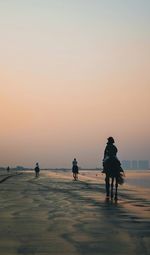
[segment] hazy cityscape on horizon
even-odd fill
[[[149,161],[147,160],[123,160],[121,161],[123,169],[130,169],[128,170],[132,169],[137,170],[144,169],[146,169],[144,170],[149,169]]]
[[[150,168],[149,160],[122,160],[121,163],[122,168],[125,170],[149,170]],[[47,167],[43,168],[41,165],[41,169],[49,170],[56,169],[60,169],[64,170],[67,169],[71,169],[71,165],[70,164],[70,168],[64,166],[60,167]],[[21,166],[17,165],[19,166],[13,166],[12,169],[20,170],[33,169],[34,169],[34,166],[30,167]],[[80,171],[81,170],[87,169],[91,170],[89,169],[102,169],[102,165],[96,167],[92,166],[94,167],[87,167],[89,166],[85,167],[79,166]],[[5,168],[6,170],[6,166],[0,166],[0,169],[4,170]]]

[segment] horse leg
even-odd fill
[[[106,187],[105,185],[106,189],[106,196],[109,197],[109,193],[110,185],[109,180],[110,182],[109,177],[109,176],[110,175],[106,174],[105,181]]]
[[[118,178],[116,177],[115,190],[115,200],[118,200]]]
[[[111,188],[111,199],[113,199],[113,191],[114,181],[114,177],[112,177]]]
[[[74,181],[76,178],[75,177],[75,173],[73,171],[73,175]]]
[[[75,180],[77,180],[77,173],[75,173]]]
[[[76,180],[78,180],[78,173],[76,173]]]

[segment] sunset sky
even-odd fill
[[[0,116],[1,120],[0,129],[0,166],[12,166],[21,165],[31,167],[38,161],[41,167],[71,167],[72,159],[76,157],[81,167],[100,167],[106,142],[108,136],[113,136],[119,151],[118,156],[120,160],[129,159],[150,159],[150,26],[150,0],[0,0]]]

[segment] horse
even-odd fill
[[[103,168],[104,166],[102,173],[104,173],[106,174],[105,181],[106,195],[106,197],[108,200],[110,195],[112,200],[113,199],[118,200],[118,184],[122,185],[124,181],[123,175],[124,177],[124,172],[121,166],[121,164],[119,160],[115,157],[111,156],[113,157],[108,157],[103,163]],[[115,182],[115,194],[114,191],[114,180]],[[110,184],[110,180],[111,178],[111,182]],[[110,188],[111,186],[111,190]]]
[[[78,179],[78,167],[79,166],[75,165],[72,167],[73,177],[76,182]]]
[[[35,169],[34,168],[35,172],[35,176],[36,178],[40,176],[39,175],[40,169],[38,164],[37,162]]]

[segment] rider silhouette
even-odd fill
[[[116,162],[117,160],[119,164],[119,160],[118,160],[116,155],[117,155],[118,150],[116,146],[114,144],[115,142],[113,137],[110,137],[106,140],[108,140],[106,147],[104,151],[103,166],[104,167],[103,172],[104,173],[106,172],[106,168],[108,163],[111,158],[115,158]]]
[[[108,140],[108,141],[104,151],[103,165],[103,169],[102,173],[105,173],[106,175],[105,179],[106,189],[106,196],[109,197],[110,182],[110,177],[115,177],[120,175],[120,172],[123,172],[123,169],[121,168],[121,164],[117,157],[118,148],[114,145],[115,142],[113,137],[110,137],[106,139]],[[113,166],[115,167],[112,167]]]
[[[113,137],[110,137],[106,140],[108,140],[104,153],[104,158],[107,156],[116,156],[116,155],[118,151],[117,147],[114,145],[115,142]]]

